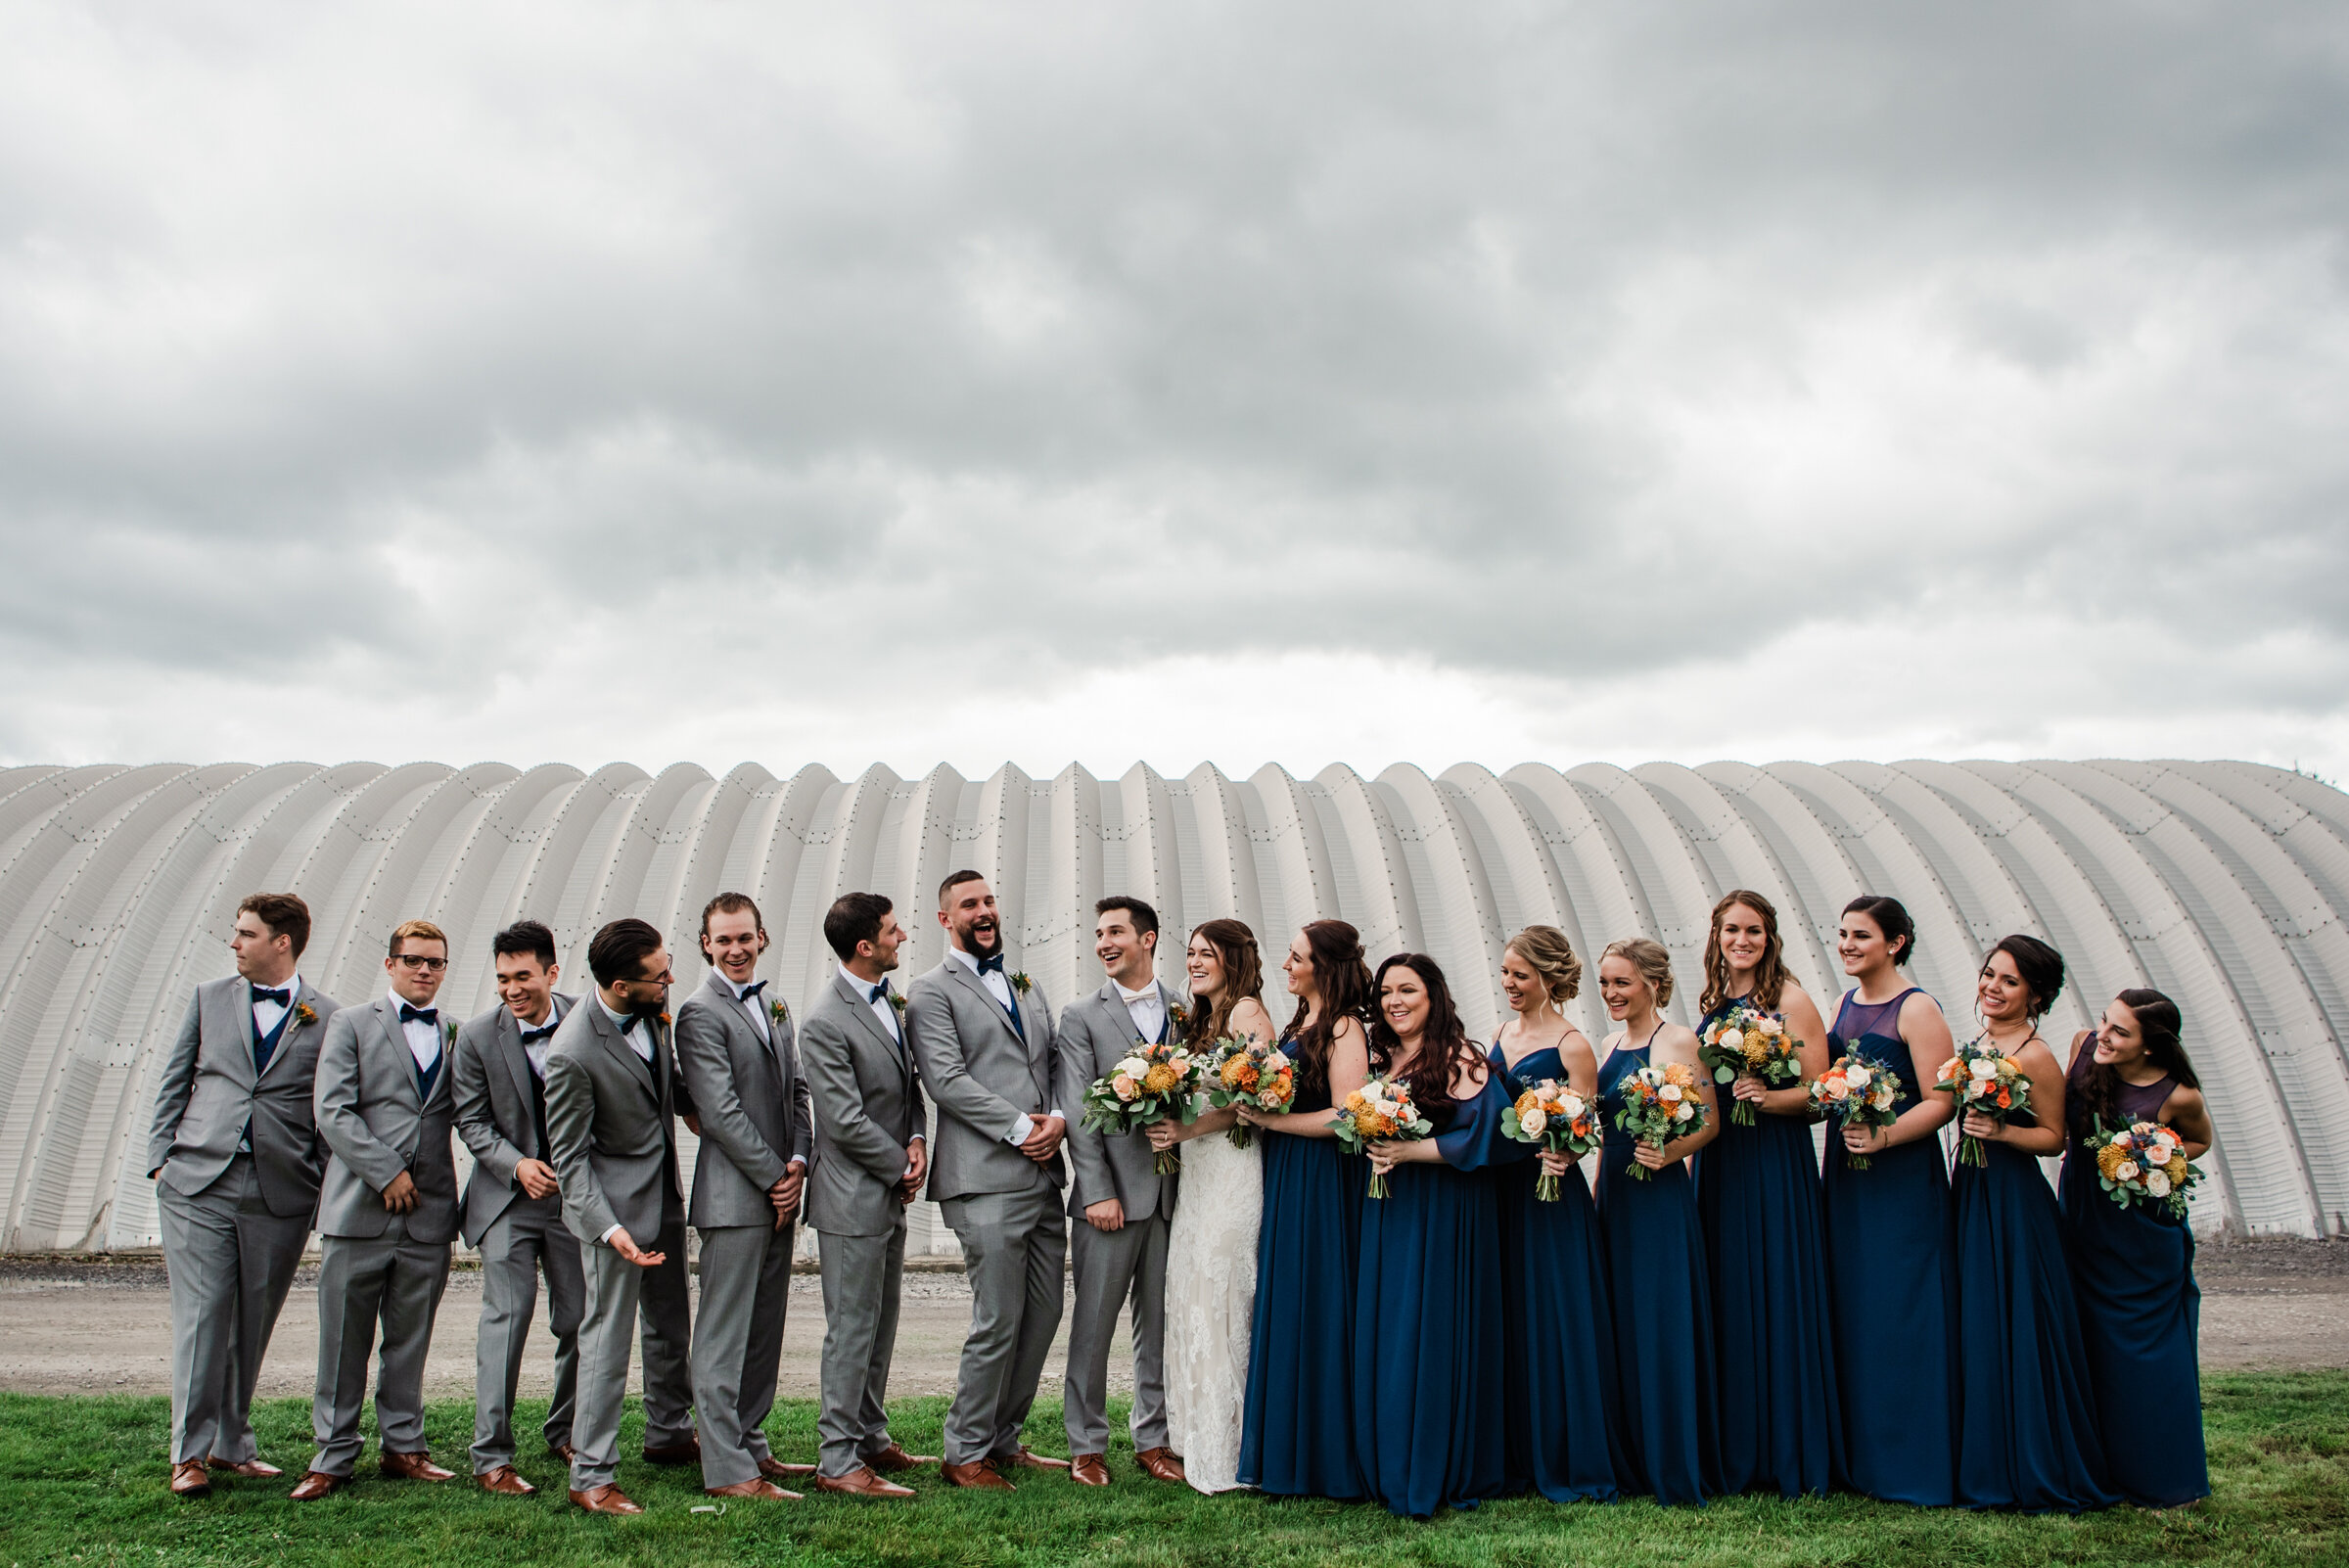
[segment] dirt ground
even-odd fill
[[[160,1258],[0,1258],[0,1390],[44,1394],[169,1392],[167,1280]],[[2349,1241],[2265,1240],[2200,1248],[2196,1273],[2202,1289],[2201,1351],[2206,1367],[2349,1367]],[[957,1268],[908,1270],[891,1390],[893,1396],[950,1395],[969,1312],[968,1286]],[[437,1324],[427,1382],[436,1397],[464,1397],[472,1391],[475,1331],[481,1304],[480,1275],[462,1268],[453,1274]],[[306,1396],[315,1382],[315,1268],[304,1268],[282,1314],[260,1380],[262,1397]],[[780,1388],[785,1397],[815,1398],[823,1324],[819,1282],[811,1272],[795,1275]],[[551,1380],[552,1343],[541,1320],[524,1375],[524,1393],[543,1397]],[[1112,1360],[1112,1384],[1130,1383],[1123,1340]],[[1051,1390],[1062,1372],[1058,1348],[1044,1383]]]

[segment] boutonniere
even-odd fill
[[[790,1014],[787,1004],[779,998],[771,998],[769,1002],[769,1013],[771,1022],[778,1027],[790,1027]]]
[[[440,1023],[445,1045],[453,1047],[458,1034],[458,1026],[454,1021],[444,1020]]]
[[[294,1012],[297,1027],[306,1027],[317,1023],[317,1015],[313,1007],[305,1001],[297,1003]]]
[[[1174,1023],[1178,1027],[1187,1029],[1190,1022],[1189,1011],[1179,1003],[1170,1002],[1169,1011]]]
[[[907,998],[902,994],[890,991],[884,993],[887,1000],[901,1019],[904,1015],[907,1007]]]
[[[1009,983],[1017,994],[1024,995],[1030,992],[1033,984],[1029,976],[1023,971],[1015,971],[1009,977]]]
[[[667,1011],[662,1011],[657,1016],[657,1023],[666,1028],[671,1024],[671,1014]]]

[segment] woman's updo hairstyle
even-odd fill
[[[2064,962],[2059,952],[2044,941],[2024,934],[2014,934],[2004,938],[1984,956],[1985,969],[1991,957],[2003,952],[2009,957],[2030,995],[2029,1017],[2034,1025],[2045,1016],[2062,990],[2065,976]]]
[[[1915,925],[1903,903],[1891,897],[1863,895],[1848,902],[1843,914],[1863,913],[1875,923],[1887,942],[1900,944],[1892,959],[1897,967],[1909,967],[1914,957]]]
[[[1562,930],[1550,925],[1534,925],[1526,927],[1510,939],[1503,950],[1515,952],[1543,983],[1549,1002],[1558,1006],[1578,996],[1584,966]]]
[[[1660,944],[1651,939],[1640,937],[1612,942],[1605,950],[1603,957],[1622,957],[1631,963],[1654,991],[1656,1007],[1660,1010],[1670,1001],[1675,986],[1669,951]]]

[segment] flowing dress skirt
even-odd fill
[[[1540,1203],[1535,1194],[1539,1167],[1531,1161],[1497,1170],[1502,1268],[1505,1387],[1510,1491],[1530,1485],[1552,1501],[1614,1500],[1629,1470],[1621,1449],[1622,1405],[1603,1237],[1583,1173],[1573,1169],[1561,1180],[1558,1200]]]
[[[1367,1161],[1345,1154],[1335,1140],[1263,1131],[1263,1203],[1258,1254],[1257,1287],[1237,1481],[1274,1495],[1361,1499],[1369,1493],[1355,1452],[1354,1341],[1357,1273]]]

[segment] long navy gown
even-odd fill
[[[2120,1500],[2109,1485],[2057,1201],[2034,1156],[2000,1144],[1984,1143],[1985,1165],[1958,1164],[1952,1180],[1958,1243],[1960,1409],[1957,1497],[1968,1507],[2071,1512],[2109,1506]],[[2011,1112],[2009,1125],[2034,1126],[2032,1112]]]
[[[2096,1161],[2074,1132],[2062,1169],[2061,1201],[2091,1388],[2106,1422],[2117,1426],[2134,1412],[2153,1412],[2163,1434],[2161,1442],[2122,1443],[2105,1451],[2111,1484],[2129,1501],[2156,1508],[2185,1504],[2210,1494],[2200,1407],[2198,1368],[2198,1291],[2192,1272],[2195,1240],[2187,1224],[2141,1206],[2122,1208],[2101,1191]],[[2155,1121],[2178,1082],[2168,1077],[2143,1087],[2121,1084],[2116,1108],[2121,1123]],[[2085,1043],[2076,1051],[2066,1098],[2084,1093],[2094,1050]]]
[[[1264,1185],[1256,1297],[1237,1479],[1268,1494],[1358,1500],[1369,1494],[1355,1449],[1353,1346],[1361,1216],[1367,1179],[1367,1161],[1345,1153],[1336,1141],[1260,1130]],[[1328,1085],[1301,1080],[1290,1111],[1303,1114],[1332,1108]]]
[[[1725,1091],[1720,1135],[1694,1158],[1697,1205],[1704,1231],[1716,1342],[1722,1484],[1729,1494],[1766,1486],[1786,1498],[1826,1493],[1841,1462],[1841,1422],[1828,1322],[1819,1163],[1808,1120],[1757,1111],[1752,1127],[1732,1121]],[[1740,998],[1731,998],[1701,1021],[1699,1033]]]
[[[1627,1470],[1621,1450],[1621,1396],[1603,1239],[1583,1172],[1573,1168],[1561,1178],[1559,1198],[1543,1203],[1535,1197],[1539,1167],[1533,1145],[1517,1143],[1524,1156],[1494,1169],[1499,1203],[1508,1477],[1511,1492],[1531,1486],[1552,1501],[1614,1500]],[[1511,1100],[1542,1080],[1568,1081],[1565,1066],[1554,1047],[1537,1048],[1511,1069],[1497,1044],[1489,1060]]]
[[[1684,1162],[1673,1162],[1642,1180],[1627,1176],[1636,1140],[1613,1125],[1623,1102],[1619,1084],[1648,1060],[1648,1046],[1615,1049],[1599,1069],[1599,1105],[1606,1120],[1596,1199],[1606,1244],[1624,1412],[1623,1445],[1629,1475],[1665,1504],[1699,1503],[1720,1490],[1712,1327],[1703,1242],[1690,1177]]]
[[[1830,1126],[1823,1180],[1823,1232],[1832,1339],[1847,1355],[1877,1369],[1867,1380],[1840,1377],[1836,1391],[1843,1426],[1843,1486],[1870,1497],[1925,1506],[1948,1506],[1955,1499],[1958,1406],[1953,1335],[1957,1298],[1956,1244],[1945,1157],[1939,1137],[1921,1138],[1872,1154],[1867,1170],[1851,1170],[1839,1129]],[[1920,1103],[1922,1092],[1908,1043],[1898,1036],[1900,1008],[1916,988],[1872,1007],[1846,993],[1831,1034],[1833,1050],[1861,1050],[1892,1068],[1901,1082],[1900,1111]]]
[[[1401,1165],[1389,1176],[1390,1195],[1362,1203],[1359,1280],[1354,1345],[1356,1448],[1372,1494],[1398,1515],[1426,1519],[1442,1506],[1469,1507],[1505,1490],[1505,1416],[1498,1200],[1490,1166],[1504,1153],[1499,1118],[1509,1103],[1499,1078],[1490,1075],[1473,1098],[1430,1112],[1442,1163]]]

